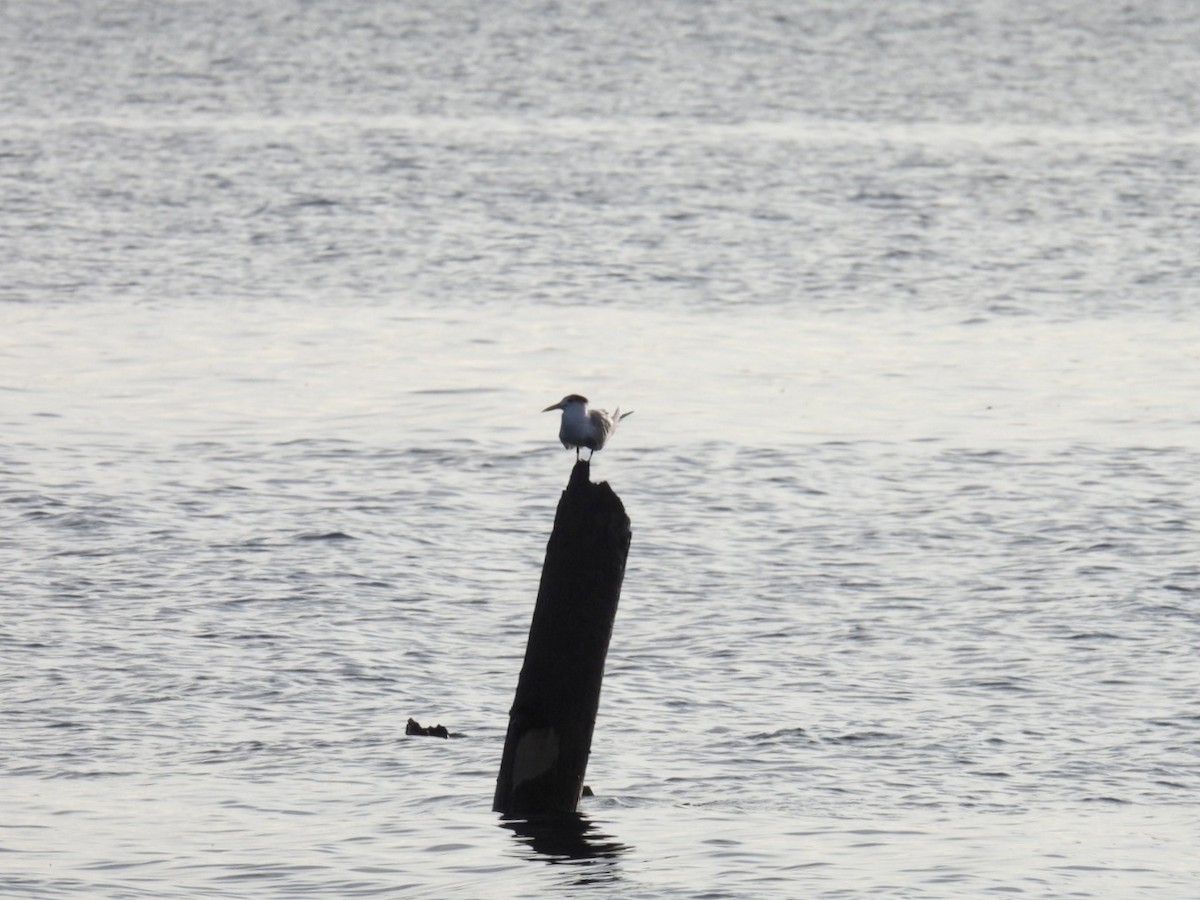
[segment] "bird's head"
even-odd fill
[[[585,407],[588,402],[587,398],[577,394],[573,394],[566,396],[559,402],[544,409],[543,412],[558,410],[566,410],[572,406]]]

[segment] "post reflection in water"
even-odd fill
[[[517,841],[533,851],[531,858],[538,858],[550,864],[588,864],[587,873],[581,880],[589,882],[618,880],[617,859],[632,848],[597,830],[593,822],[581,813],[524,817],[501,817],[500,826],[512,831]]]

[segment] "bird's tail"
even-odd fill
[[[614,414],[614,422],[618,422],[622,420],[626,417],[633,414],[634,411],[629,411],[622,414],[618,406]]]

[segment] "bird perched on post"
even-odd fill
[[[576,393],[565,397],[558,403],[548,407],[543,412],[562,410],[559,438],[565,448],[575,447],[578,461],[580,448],[586,448],[593,452],[602,449],[622,419],[632,414],[632,411],[622,414],[619,408],[611,415],[604,410],[596,409],[588,410],[588,399]]]

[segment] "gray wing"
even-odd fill
[[[608,439],[616,427],[617,420],[612,417],[604,410],[595,409],[589,411],[589,419],[594,431],[594,436],[589,445],[589,449],[598,450],[604,447]]]

